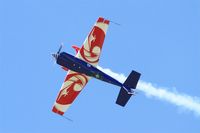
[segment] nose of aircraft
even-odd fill
[[[56,61],[57,59],[57,54],[53,53],[52,55],[55,59]]]
[[[63,46],[63,44],[61,44],[61,46],[59,48],[57,53],[55,53],[51,54],[54,59],[55,57],[56,62],[57,60],[57,59]]]

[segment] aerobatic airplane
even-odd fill
[[[53,107],[52,111],[58,114],[63,115],[87,83],[92,77],[103,81],[120,87],[121,88],[117,98],[116,103],[117,104],[121,106],[125,106],[128,101],[133,94],[135,94],[134,88],[135,89],[141,74],[135,71],[132,71],[124,83],[119,82],[119,81],[103,72],[96,67],[98,63],[102,48],[105,37],[110,21],[101,17],[99,17],[91,31],[84,42],[82,47],[80,48],[76,46],[72,46],[76,51],[76,55],[74,56],[65,52],[61,52],[62,46],[62,44],[60,47],[57,53],[51,55],[55,58],[57,64],[59,64],[64,70],[68,71],[68,72],[59,92],[55,103]]]

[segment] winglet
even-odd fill
[[[76,52],[76,55],[80,49],[78,46],[72,45],[72,48],[74,48]]]

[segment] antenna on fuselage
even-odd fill
[[[71,122],[73,122],[73,120],[63,115],[60,116],[66,119]]]
[[[110,22],[116,25],[120,26],[122,25],[118,23],[110,20]]]

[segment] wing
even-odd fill
[[[63,84],[62,85],[58,95],[55,103],[53,107],[52,111],[61,115],[65,114],[64,113],[69,107],[81,91],[87,83],[90,78],[91,77],[85,76],[87,75],[82,74],[69,70]]]
[[[77,57],[93,65],[93,66],[97,66],[99,59],[101,51],[105,37],[108,28],[109,22],[109,20],[107,20],[101,17],[99,17],[97,21],[89,34],[86,38],[83,44],[83,45],[80,50],[77,54],[76,57]]]

